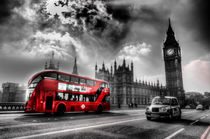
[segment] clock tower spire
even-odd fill
[[[185,96],[183,86],[182,72],[181,57],[181,50],[179,44],[176,40],[175,38],[175,34],[172,28],[170,18],[169,20],[169,24],[168,29],[166,33],[167,34],[166,39],[164,43],[163,50],[165,66],[166,85],[167,91],[167,95],[174,96],[178,98],[180,105],[182,105],[183,106],[185,98]]]

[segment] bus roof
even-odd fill
[[[46,71],[42,71],[37,73],[29,80],[28,84],[30,84],[32,80],[38,76],[38,75],[49,72],[53,72],[59,74],[63,74],[76,77],[81,78],[82,78],[90,80],[102,82],[106,82],[107,84],[107,81],[99,80],[100,79],[95,79],[87,77],[77,75],[73,74],[66,73],[55,70],[44,70]]]

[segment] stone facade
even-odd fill
[[[99,70],[97,64],[95,67],[95,78],[98,79],[104,80],[109,82],[110,86],[111,94],[110,99],[111,97],[111,104],[112,106],[121,108],[122,107],[137,107],[147,105],[149,104],[154,96],[160,95],[160,91],[164,92],[165,88],[159,85],[159,80],[155,83],[153,83],[145,81],[134,81],[133,66],[134,66],[132,61],[130,66],[126,65],[126,60],[124,59],[122,65],[117,65],[117,63],[115,60],[114,64],[114,72],[112,65],[110,69],[106,68],[104,62]]]
[[[20,85],[16,83],[12,83],[8,82],[7,83],[3,83],[2,86],[3,90],[1,103],[2,102],[25,102],[26,88],[25,86],[20,86]]]

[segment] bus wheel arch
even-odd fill
[[[58,114],[64,114],[66,111],[66,105],[63,103],[61,103],[57,105],[56,112]]]
[[[102,105],[100,103],[97,108],[97,111],[95,112],[99,113],[97,114],[102,113],[103,109]]]

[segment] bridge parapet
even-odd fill
[[[23,111],[25,108],[25,103],[23,102],[1,102],[0,105],[0,111]]]

